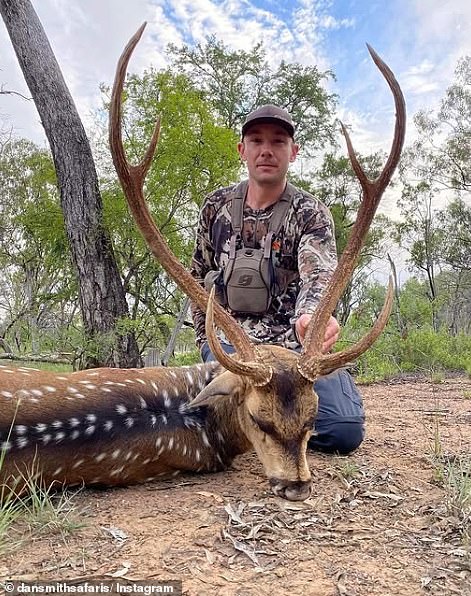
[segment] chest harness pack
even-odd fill
[[[207,289],[214,283],[218,284],[217,292],[220,301],[232,311],[236,313],[245,313],[259,315],[265,313],[269,308],[273,299],[276,294],[277,282],[272,252],[272,243],[279,233],[292,200],[295,189],[288,183],[282,196],[273,206],[268,229],[263,248],[258,249],[244,246],[242,231],[244,220],[243,215],[244,205],[247,189],[247,180],[237,185],[232,197],[231,222],[233,234],[230,239],[228,263],[222,272],[210,272],[205,280],[205,285]]]

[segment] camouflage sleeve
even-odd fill
[[[195,279],[202,285],[203,285],[205,275],[213,268],[214,252],[210,242],[209,232],[210,226],[210,206],[207,199],[204,203],[200,212],[196,237],[196,241],[191,264],[190,272]],[[191,311],[194,327],[197,347],[201,348],[202,344],[206,341],[205,326],[205,312],[200,309],[197,304],[191,301]]]
[[[296,302],[295,315],[290,321],[293,326],[301,314],[314,312],[319,302],[321,295],[337,264],[337,255],[333,220],[329,210],[322,203],[314,224],[304,232],[300,240],[298,251],[298,267],[300,278],[300,289]]]

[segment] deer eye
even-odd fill
[[[252,422],[263,432],[267,434],[274,434],[274,429],[272,424],[268,422],[261,420],[250,413],[249,414]]]

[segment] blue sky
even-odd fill
[[[471,53],[471,2],[467,0],[284,0],[33,0],[70,90],[85,124],[91,122],[91,112],[101,105],[99,83],[111,84],[117,60],[126,42],[144,20],[148,22],[145,34],[132,59],[131,70],[138,73],[150,65],[161,67],[165,65],[165,49],[170,42],[175,44],[203,42],[207,35],[214,35],[231,48],[248,50],[261,40],[265,45],[268,57],[274,64],[283,59],[334,71],[337,80],[330,84],[329,91],[339,95],[338,115],[350,128],[355,147],[365,155],[380,149],[389,150],[394,122],[394,109],[389,90],[370,59],[364,43],[369,42],[393,70],[405,94],[409,117],[406,142],[414,138],[413,115],[419,110],[435,110],[451,82],[458,59]],[[46,141],[33,103],[14,96],[0,95],[0,130],[31,139],[44,146]],[[0,87],[29,95],[2,22],[0,26]],[[388,188],[380,209],[389,215],[396,216],[396,191]]]
[[[138,72],[150,65],[163,66],[165,62],[165,48],[169,42],[193,44],[203,40],[208,35],[214,35],[233,49],[249,49],[260,40],[264,42],[269,59],[274,63],[284,59],[333,70],[337,78],[328,89],[339,96],[339,116],[351,127],[356,146],[364,153],[389,146],[394,114],[389,92],[368,56],[365,43],[370,43],[393,69],[405,93],[409,118],[420,109],[435,109],[446,88],[450,85],[458,58],[471,52],[471,3],[467,0],[393,0],[385,1],[333,0],[164,0],[33,0],[85,124],[92,110],[99,105],[99,83],[111,83],[117,58],[126,41],[144,20],[149,21],[146,33],[133,59],[131,68]],[[41,143],[44,137],[33,105],[13,96],[0,96],[0,125]],[[0,25],[0,83],[2,87],[28,94],[4,27]],[[409,120],[408,139],[413,138],[413,125]]]

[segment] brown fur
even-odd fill
[[[316,409],[316,400],[311,383],[296,372],[297,354],[275,347],[262,347],[266,362],[278,366],[271,383],[263,388],[254,388],[246,380],[223,369],[216,363],[178,368],[118,369],[98,369],[67,374],[60,374],[23,368],[0,367],[0,443],[3,447],[4,460],[0,473],[0,483],[22,491],[33,476],[43,485],[96,485],[113,486],[133,484],[171,476],[181,471],[214,471],[226,468],[236,455],[254,447],[277,494],[282,494],[292,486],[299,486],[291,497],[305,498],[309,492],[310,474],[306,460],[306,442],[312,428]]]

